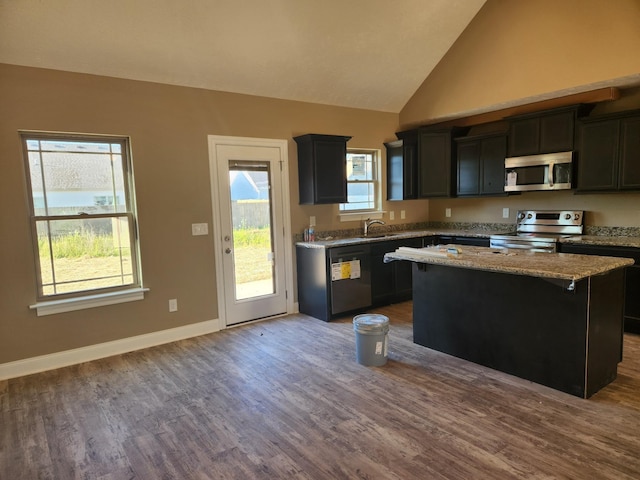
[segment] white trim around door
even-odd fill
[[[237,323],[232,319],[227,318],[227,310],[225,290],[225,283],[223,251],[225,247],[222,234],[223,228],[219,187],[219,164],[221,160],[220,147],[265,147],[279,150],[279,168],[273,174],[279,175],[282,192],[282,227],[284,231],[284,262],[286,298],[286,313],[292,313],[296,312],[293,297],[293,245],[291,229],[288,156],[288,141],[281,139],[271,139],[208,135],[210,180],[213,218],[212,218],[216,280],[216,289],[218,309],[218,317],[224,329]]]

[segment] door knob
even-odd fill
[[[224,237],[224,241],[228,241],[226,242],[230,241],[230,236],[228,235]]]
[[[229,254],[231,253],[231,249],[230,248],[226,248],[225,251],[225,253]]]

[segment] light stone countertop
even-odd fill
[[[432,236],[460,236],[478,238],[488,238],[492,235],[513,233],[514,229],[508,230],[464,229],[432,228],[392,232],[388,232],[383,236],[378,236],[375,231],[368,237],[355,237],[322,239],[312,242],[297,242],[296,245],[311,248],[327,248],[377,242]],[[593,235],[576,235],[558,239],[560,244],[615,246],[640,248],[640,236]]]
[[[439,235],[472,237],[479,238],[488,238],[492,235],[509,233],[513,230],[508,231],[500,230],[485,230],[481,229],[475,230],[436,228],[427,228],[429,229],[387,232],[381,236],[374,231],[367,237],[334,238],[328,239],[320,239],[313,242],[297,242],[295,245],[310,248],[328,248],[376,242],[398,240],[423,237]]]
[[[385,261],[400,260],[406,260],[422,263],[511,274],[570,281],[577,281],[588,277],[606,273],[616,269],[632,265],[635,261],[629,258],[523,251],[518,251],[455,245],[461,253],[446,255],[446,246],[429,247],[422,249],[407,249],[385,254]]]
[[[566,244],[585,245],[595,245],[621,247],[629,247],[640,248],[640,237],[634,236],[616,236],[594,235],[581,235],[577,236],[573,236],[560,239],[560,243]]]

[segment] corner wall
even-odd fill
[[[501,109],[509,106],[530,103],[536,99],[559,96],[553,92],[576,93],[586,86],[589,91],[599,84],[625,77],[627,81],[640,83],[640,0],[538,0],[534,1],[488,0],[446,55],[419,88],[400,113],[400,123],[403,127]]]

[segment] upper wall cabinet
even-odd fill
[[[439,128],[428,127],[396,133],[397,137],[402,140],[402,161],[403,169],[395,168],[387,171],[388,181],[397,197],[392,199],[426,198],[435,197],[447,197],[455,195],[455,169],[456,165],[455,158],[456,146],[453,140],[455,136],[463,134],[467,129],[451,128]],[[396,166],[400,164],[399,157],[399,149],[394,150]],[[402,184],[403,197],[399,198],[400,184]]]
[[[640,110],[617,114],[581,119],[579,123],[578,180],[577,191],[593,191],[640,190]]]
[[[417,134],[412,138],[385,143],[387,158],[387,200],[391,201],[413,199],[417,198]]]
[[[503,133],[497,134],[457,138],[457,196],[472,196],[505,195],[504,186],[505,174],[504,161],[507,150],[507,136]]]
[[[513,157],[555,152],[570,151],[574,149],[575,125],[577,117],[587,114],[591,107],[584,105],[577,105],[534,113],[509,117],[508,157]]]
[[[323,204],[346,203],[347,199],[346,164],[346,144],[351,137],[347,136],[312,134],[293,137],[297,144],[298,152],[298,167],[300,204]]]

